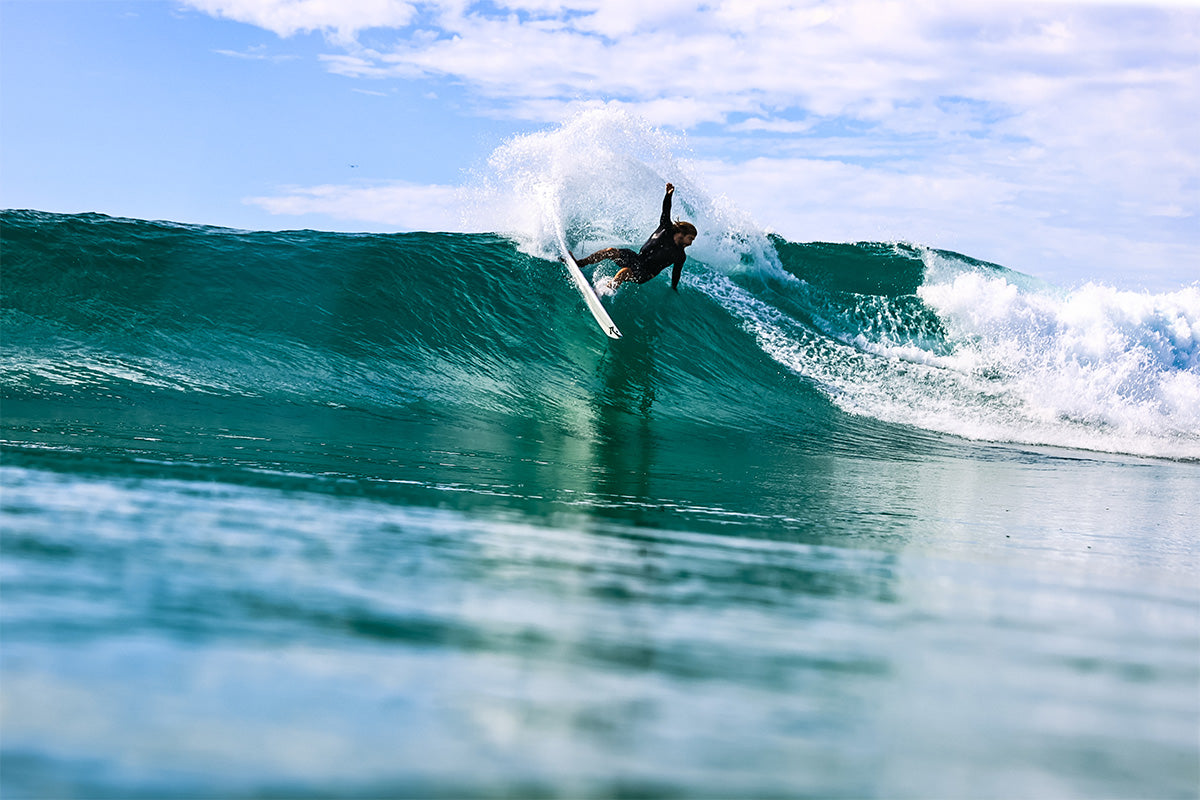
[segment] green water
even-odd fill
[[[1155,386],[1187,387],[1195,369],[1185,344],[1162,347],[1164,324],[1151,315],[1137,331],[1165,354],[1114,401],[1094,401],[1088,414],[1049,414],[999,359],[956,373],[952,362],[991,333],[961,339],[961,320],[917,293],[935,258],[914,248],[776,244],[805,285],[695,266],[677,295],[653,283],[612,302],[626,339],[607,344],[555,268],[496,237],[255,234],[127,221],[8,212],[4,231],[2,457],[0,468],[0,785],[7,797],[1196,797],[1200,774],[1200,548],[1194,529],[1200,482],[1186,417],[1147,400]],[[1016,313],[1008,323],[1054,347],[1043,327]],[[1004,279],[1002,270],[962,259],[962,275]],[[437,258],[439,281],[418,281],[410,271]],[[950,435],[953,427],[1009,433],[993,439]],[[1125,365],[1133,344],[1099,365]],[[497,274],[475,274],[486,253]]]

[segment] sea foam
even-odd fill
[[[1006,277],[973,270],[956,272],[936,256],[930,255],[930,274],[918,294],[941,318],[954,351],[943,363],[960,372],[988,377],[1022,400],[1031,419],[1072,429],[1084,427],[1105,438],[1149,439],[1174,452],[1200,455],[1200,286],[1159,294],[1125,291],[1094,283],[1072,290],[1025,288]]]
[[[697,169],[687,157],[686,139],[654,126],[622,109],[603,106],[578,113],[553,129],[514,137],[496,149],[475,177],[467,205],[471,227],[508,234],[527,254],[548,258],[557,257],[556,228],[561,225],[569,247],[579,256],[607,246],[639,247],[657,227],[666,182],[676,186],[671,216],[693,222],[702,233],[688,253],[692,258],[725,272],[762,272],[787,280],[766,232],[726,197],[708,192]]]

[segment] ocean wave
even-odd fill
[[[691,258],[680,295],[660,281],[621,291],[607,302],[627,337],[610,345],[598,331],[557,263],[529,252],[528,243],[490,234],[353,235],[306,231],[267,233],[81,215],[6,210],[1,218],[5,255],[3,382],[6,397],[75,396],[142,402],[147,398],[265,398],[288,403],[367,409],[379,414],[398,407],[465,408],[565,424],[599,401],[634,414],[763,432],[819,428],[819,438],[849,440],[844,431],[866,423],[907,426],[973,439],[1193,459],[1200,451],[1200,288],[1149,296],[1092,285],[1067,292],[965,256],[904,244],[801,244],[769,236],[769,255],[756,246],[747,260],[771,261],[768,270],[731,269],[728,261]]]

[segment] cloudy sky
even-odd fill
[[[618,109],[679,136],[679,157],[693,183],[727,199],[762,226],[797,241],[904,240],[952,249],[1066,285],[1093,279],[1124,288],[1171,289],[1200,280],[1200,6],[1186,2],[1064,2],[836,0],[832,2],[624,0],[402,2],[398,0],[146,0],[136,1],[0,0],[0,206],[108,214],[254,228],[306,227],[339,230],[462,230],[461,189],[505,140],[560,125],[597,106]]]

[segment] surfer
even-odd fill
[[[673,265],[670,287],[676,291],[686,257],[685,249],[693,243],[698,231],[692,223],[684,221],[672,221],[670,216],[674,186],[667,182],[659,226],[638,252],[627,249],[613,247],[602,249],[576,262],[581,268],[606,259],[618,264],[619,270],[609,283],[611,289],[627,281],[642,284],[652,279],[669,265]]]

